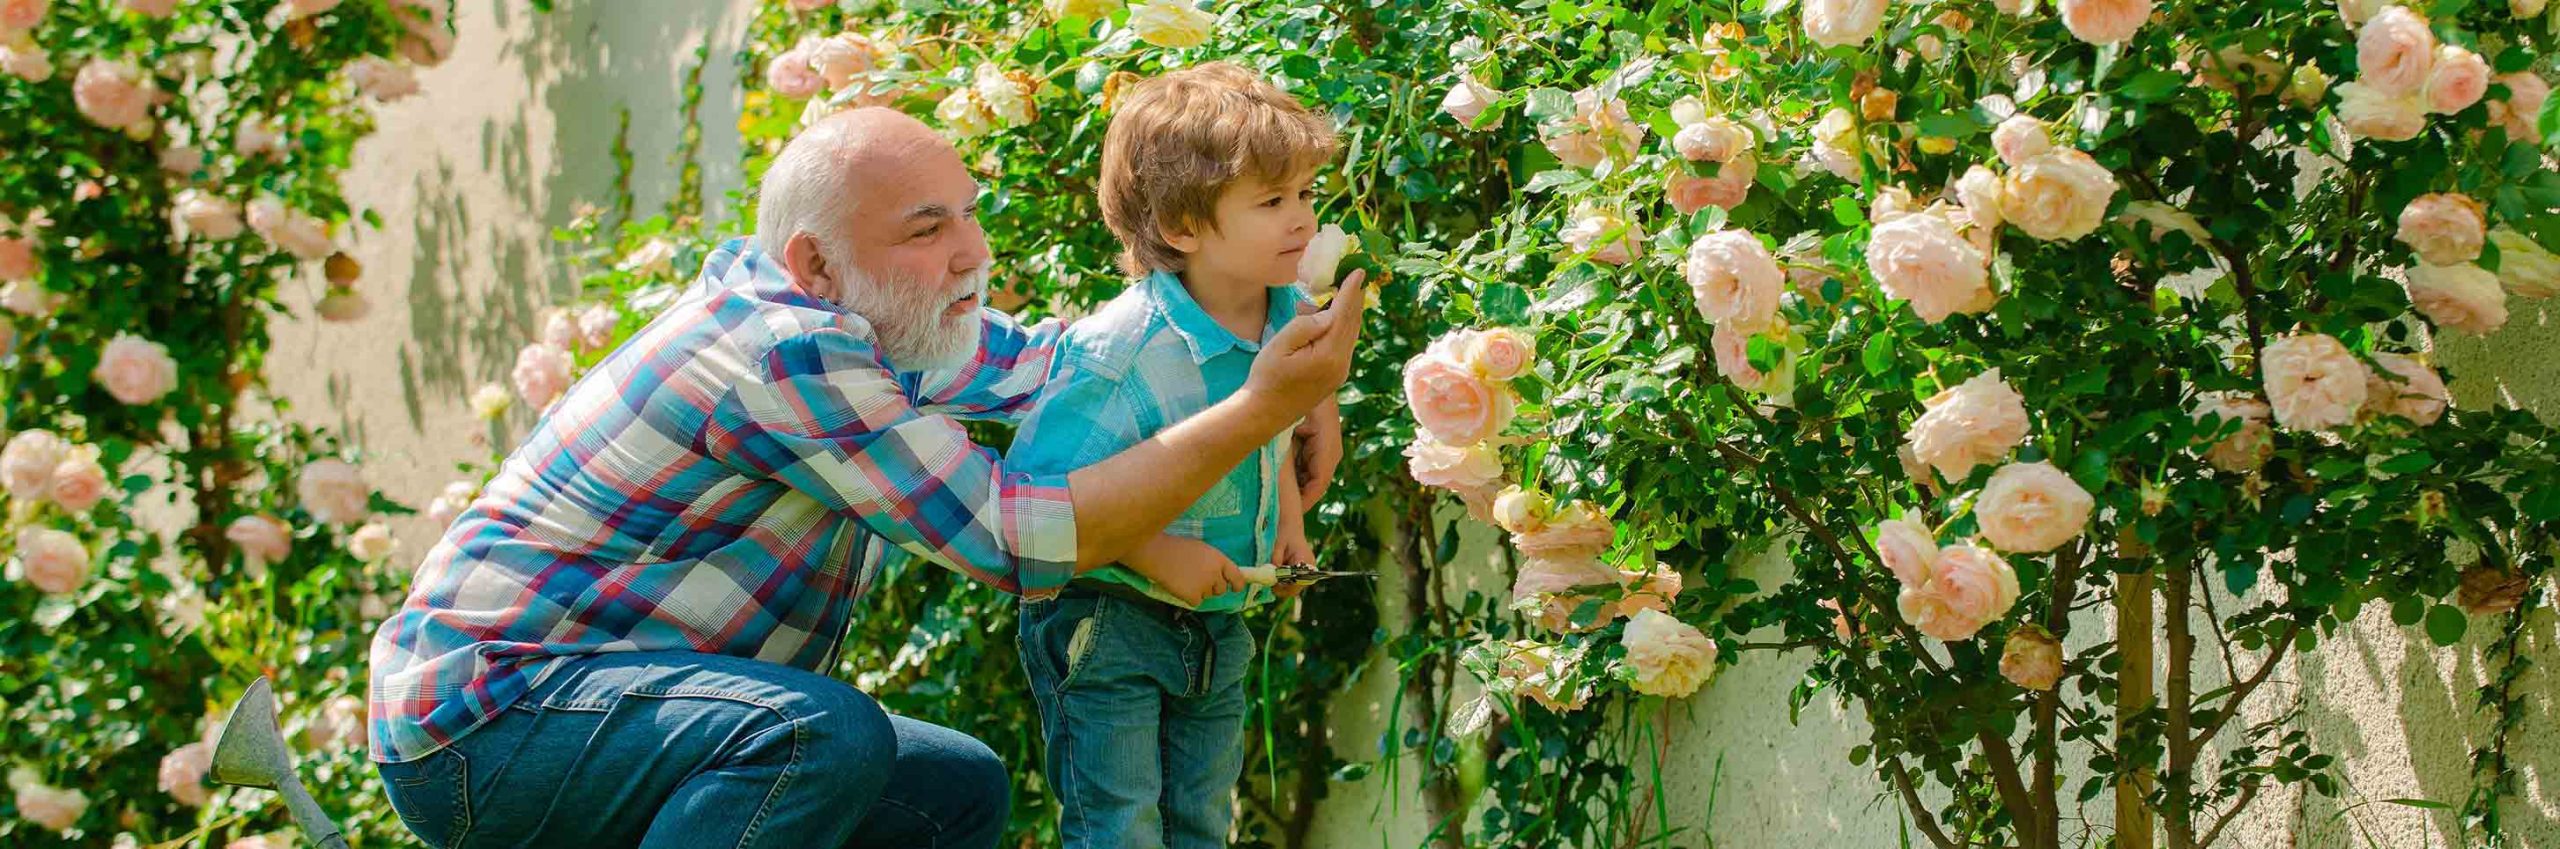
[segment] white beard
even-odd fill
[[[988,275],[983,267],[953,289],[939,293],[926,293],[910,280],[877,280],[855,269],[847,257],[828,256],[831,267],[845,270],[842,291],[834,303],[869,323],[874,332],[874,345],[887,365],[898,371],[939,371],[963,366],[977,353],[982,342],[982,318],[974,312],[947,319],[941,314],[963,295],[976,294],[983,305]]]

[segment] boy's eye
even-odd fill
[[[1277,207],[1284,199],[1280,196],[1273,196],[1260,204],[1265,207]]]
[[[1299,199],[1312,201],[1315,196],[1315,192],[1311,188],[1299,191]]]

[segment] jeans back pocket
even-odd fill
[[[393,806],[405,826],[430,846],[452,849],[461,845],[471,823],[467,759],[459,752],[449,747],[421,759],[403,763],[378,765]]]

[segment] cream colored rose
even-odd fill
[[[1305,286],[1309,292],[1319,294],[1333,290],[1340,283],[1337,274],[1340,263],[1352,246],[1351,237],[1336,223],[1326,223],[1310,238],[1299,261],[1297,281]]]
[[[2003,677],[2023,688],[2031,690],[2052,690],[2064,669],[2060,645],[2051,634],[2040,627],[2029,625],[2011,632],[2006,641],[1999,667]]]
[[[315,304],[314,311],[324,322],[345,323],[360,320],[370,312],[370,302],[361,292],[345,289],[334,289]]]
[[[2051,151],[2053,147],[2048,130],[2042,122],[2023,112],[2012,115],[1994,128],[1992,138],[1994,149],[2004,164],[2016,168],[2031,159]]]
[[[2532,19],[2540,16],[2546,8],[2546,0],[2510,0],[2509,6],[2511,14],[2515,17],[2521,19]]]
[[[1634,674],[1632,689],[1640,693],[1671,698],[1683,698],[1695,693],[1713,674],[1717,657],[1716,645],[1696,628],[1663,612],[1647,609],[1633,614],[1622,636],[1627,662]]]
[[[225,538],[236,545],[246,557],[254,561],[269,563],[281,562],[290,555],[292,544],[292,529],[281,520],[262,514],[241,517],[229,524],[225,531]]]
[[[1845,180],[1856,182],[1861,179],[1862,169],[1860,155],[1863,139],[1854,115],[1845,109],[1836,107],[1826,111],[1813,128],[1815,143],[1811,155],[1816,164],[1824,170]]]
[[[2422,263],[2407,271],[2406,287],[2415,308],[2439,326],[2476,335],[2486,335],[2500,329],[2508,321],[2507,294],[2495,275],[2469,263],[2441,266]]]
[[[1501,119],[1498,114],[1492,121],[1480,126],[1477,122],[1487,110],[1502,98],[1503,93],[1484,84],[1471,75],[1461,75],[1446,94],[1441,103],[1442,111],[1469,129],[1491,129],[1500,125]]]
[[[1828,47],[1856,46],[1871,38],[1880,27],[1888,4],[1885,0],[1807,0],[1802,5],[1802,24],[1807,35],[1815,42]]]
[[[1674,138],[1674,150],[1684,159],[1703,162],[1727,162],[1751,150],[1753,146],[1751,133],[1746,127],[1724,116],[1716,116],[1699,122],[1683,125]]]
[[[1024,72],[1004,70],[994,63],[984,63],[976,67],[973,88],[999,123],[1007,127],[1018,127],[1029,123],[1036,118],[1037,108],[1032,96],[1037,82]]]
[[[307,464],[297,479],[297,494],[304,509],[317,521],[324,524],[355,524],[363,522],[371,516],[370,499],[372,491],[357,466],[342,460],[325,458]]]
[[[2441,419],[2449,403],[2449,393],[2440,375],[2433,369],[2413,357],[2395,353],[2375,353],[2372,361],[2380,368],[2369,370],[2367,403],[2362,411],[2368,415],[2389,415],[2406,419],[2420,426],[2432,425]]]
[[[991,132],[998,126],[998,118],[979,92],[972,88],[953,89],[940,102],[935,111],[936,116],[954,137],[961,139],[975,138]]]
[[[383,103],[394,102],[417,94],[421,89],[419,82],[412,71],[406,66],[375,56],[366,56],[351,62],[346,68],[350,81],[368,97]]]
[[[2425,100],[2417,93],[2395,94],[2358,82],[2345,83],[2337,87],[2341,100],[2335,112],[2344,126],[2353,136],[2384,141],[2404,141],[2415,138],[2426,127]]]
[[[149,113],[155,95],[145,82],[140,71],[130,64],[92,58],[75,76],[73,86],[74,105],[82,115],[100,126],[123,131],[138,138],[147,135],[155,125]]]
[[[72,448],[54,469],[48,495],[54,502],[73,513],[88,511],[105,498],[109,490],[106,472],[100,461],[100,450],[96,445]]]
[[[1577,253],[1588,253],[1591,261],[1607,265],[1626,265],[1642,255],[1645,235],[1641,226],[1622,217],[1612,210],[1586,205],[1576,209],[1573,223],[1558,235]],[[1614,233],[1619,234],[1615,239],[1609,237]]]
[[[2000,550],[2021,553],[2048,552],[2081,535],[2095,506],[2093,497],[2067,475],[2048,462],[2029,463],[2012,463],[1995,471],[1983,489],[1974,509],[1984,537]]]
[[[2333,80],[2316,65],[2307,62],[2294,68],[2287,80],[2283,95],[2287,102],[2306,109],[2316,109],[2325,99]]]
[[[1581,560],[1595,558],[1607,550],[1614,537],[1615,524],[1591,502],[1576,500],[1552,511],[1540,528],[1533,532],[1513,534],[1511,542],[1520,552],[1531,557],[1567,560]]]
[[[2396,97],[2423,93],[2437,55],[2437,42],[2425,19],[2403,6],[2394,5],[2382,10],[2359,28],[2357,40],[2357,83]]]
[[[1513,534],[1533,534],[1543,529],[1553,506],[1548,496],[1512,485],[1503,490],[1496,499],[1492,508],[1496,525]]]
[[[1131,8],[1126,24],[1143,40],[1160,47],[1180,49],[1194,47],[1206,43],[1216,26],[1216,18],[1196,6],[1189,0],[1146,0]]]
[[[66,594],[78,590],[89,578],[91,567],[90,553],[75,535],[50,528],[28,527],[17,531],[17,551],[25,580],[42,592],[50,594]]]
[[[210,787],[204,782],[211,763],[211,745],[200,741],[182,746],[164,756],[159,765],[158,780],[159,788],[181,804],[190,807],[202,807],[210,798]]]
[[[2348,425],[2368,398],[2365,368],[2337,339],[2321,333],[2296,333],[2270,341],[2264,346],[2261,371],[2277,425],[2292,430],[2320,430]]]
[[[1991,369],[1957,386],[1944,390],[1923,403],[1927,411],[1914,421],[1906,437],[1917,456],[1950,482],[1963,481],[1975,466],[1998,462],[2025,439],[2029,427],[2022,396],[2003,382],[1997,369]]]
[[[1499,453],[1490,446],[1480,443],[1464,446],[1453,446],[1436,442],[1425,432],[1405,449],[1409,472],[1417,482],[1427,486],[1453,490],[1475,490],[1498,482],[1503,472]]]
[[[43,82],[50,79],[56,70],[47,51],[34,45],[0,46],[0,70],[28,82]]]
[[[2471,262],[2479,257],[2485,237],[2485,223],[2481,205],[2466,195],[2450,193],[2433,193],[2418,197],[2405,206],[2397,219],[2396,239],[2411,247],[2424,263],[2440,266]]]
[[[25,781],[17,780],[17,776],[12,776],[13,803],[21,817],[45,829],[56,832],[66,832],[72,829],[84,814],[89,804],[87,797],[80,791],[54,787],[34,780],[31,772]]]
[[[1934,579],[1920,590],[1904,589],[1897,600],[1901,614],[1921,633],[1944,642],[1970,639],[1982,626],[2006,614],[2021,593],[2014,570],[1994,552],[1968,543],[1957,543],[1941,550]]]
[[[506,388],[495,383],[489,383],[478,387],[471,396],[470,403],[474,416],[485,421],[493,421],[499,418],[513,401]]]
[[[1482,377],[1461,358],[1464,352],[1437,345],[1408,363],[1404,375],[1405,398],[1418,424],[1438,441],[1453,445],[1472,445],[1498,433],[1509,423],[1514,407],[1508,391]]]
[[[1513,380],[1528,373],[1535,364],[1535,342],[1519,330],[1505,327],[1486,329],[1470,335],[1466,349],[1466,363],[1487,380],[1502,382]]]
[[[1683,265],[1683,274],[1700,314],[1710,322],[1746,335],[1771,327],[1776,321],[1785,277],[1774,257],[1756,236],[1745,230],[1727,229],[1702,234],[1691,244]]]
[[[2058,9],[2067,30],[2084,42],[2095,45],[2107,45],[2127,41],[2149,18],[2152,12],[2153,0],[2059,0]]]
[[[1618,606],[1624,615],[1632,616],[1643,609],[1667,612],[1682,590],[1683,580],[1679,572],[1668,565],[1657,564],[1646,570],[1621,570],[1621,584],[1626,592]]]
[[[465,480],[451,481],[429,504],[423,513],[430,524],[441,527],[450,525],[466,510],[477,496],[479,488],[475,482]]]
[[[41,319],[49,316],[59,309],[62,298],[46,290],[37,281],[20,279],[12,281],[0,287],[0,307],[17,314],[31,318]]]
[[[613,332],[620,318],[610,304],[597,303],[578,313],[576,321],[580,344],[592,350],[602,350],[610,346],[613,340]]]
[[[1998,174],[1983,165],[1973,165],[1955,182],[1952,192],[1975,226],[1993,234],[2005,222],[2005,216],[2001,204],[2003,182]]]
[[[2226,428],[2237,422],[2238,429],[2217,441],[2205,453],[2206,460],[2217,468],[2232,472],[2250,472],[2259,468],[2273,452],[2272,432],[2268,425],[2271,409],[2267,403],[2249,395],[2226,391],[2200,394],[2192,417],[2201,423],[2217,417],[2223,423],[2216,428]]]
[[[2498,278],[2511,294],[2529,298],[2547,298],[2560,293],[2560,256],[2544,248],[2532,238],[2510,228],[2500,227],[2490,232],[2487,238],[2499,248]]]
[[[176,382],[176,363],[162,345],[128,334],[118,334],[105,346],[92,376],[117,400],[130,405],[146,404],[157,400],[174,389]]]
[[[1875,530],[1876,555],[1904,588],[1925,587],[1935,574],[1935,564],[1940,548],[1930,530],[1918,521],[1906,517],[1882,521]]]
[[[1995,305],[1998,296],[1990,289],[1987,261],[1980,249],[1960,235],[1949,219],[1933,214],[1907,214],[1874,227],[1865,253],[1869,269],[1888,297],[1909,302],[1917,315],[1930,323],[1942,322],[1948,315],[1980,313]]]
[[[388,527],[378,522],[369,522],[347,537],[346,546],[349,553],[362,561],[371,562],[383,560],[390,556],[396,543]]]
[[[2083,152],[2067,148],[2058,148],[2030,157],[2004,175],[2000,209],[2005,221],[2031,236],[2048,241],[2073,241],[2094,231],[2104,220],[2105,212],[2118,187],[2114,175]]]
[[[1512,596],[1515,605],[1529,610],[1540,627],[1559,632],[1585,630],[1607,624],[1619,616],[1614,605],[1603,605],[1590,623],[1575,625],[1572,616],[1590,597],[1587,590],[1616,584],[1620,575],[1617,571],[1591,557],[1557,557],[1530,555],[1521,561]]]
[[[827,89],[840,91],[852,85],[880,59],[882,51],[868,37],[849,32],[830,37],[809,40],[794,48],[803,50],[810,69],[818,75]]]
[[[34,501],[48,498],[56,470],[72,453],[72,444],[50,431],[39,429],[31,429],[14,434],[0,451],[0,479],[10,497],[23,501]]]
[[[2479,101],[2486,92],[2490,81],[2490,67],[2478,54],[2454,45],[2441,45],[2438,50],[2424,87],[2423,95],[2430,111],[2439,114],[2457,113]]]
[[[201,237],[214,240],[227,240],[237,237],[244,229],[239,206],[232,202],[193,188],[181,192],[174,202],[173,216],[188,232]]]

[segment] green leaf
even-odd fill
[[[1834,197],[1829,205],[1835,220],[1843,226],[1854,227],[1863,225],[1866,221],[1865,213],[1853,197],[1843,193]]]
[[[1962,140],[1978,133],[1983,129],[1982,124],[1968,111],[1928,115],[1920,117],[1917,122],[1920,129],[1924,135]]]
[[[2163,69],[2153,69],[2137,74],[2120,89],[2124,95],[2134,100],[2147,102],[2161,99],[2172,93],[2185,84],[2186,76]]]
[[[1862,351],[1861,358],[1862,365],[1870,376],[1882,376],[1892,371],[1895,364],[1895,341],[1887,334],[1879,333],[1869,338]]]
[[[2432,467],[2436,463],[2433,455],[2423,450],[2394,457],[2379,464],[2378,467],[2381,471],[2396,475],[2416,473]]]
[[[1561,187],[1579,188],[1590,184],[1589,178],[1582,172],[1568,168],[1563,168],[1542,172],[1534,176],[1524,188],[1524,192],[1534,194]]]
[[[2429,611],[2426,618],[2425,629],[2430,639],[2440,646],[2451,646],[2460,642],[2467,630],[2468,618],[2458,607],[2439,603]]]
[[[1575,113],[1571,93],[1558,89],[1542,87],[1528,92],[1525,115],[1533,121],[1545,122],[1564,118]]]

